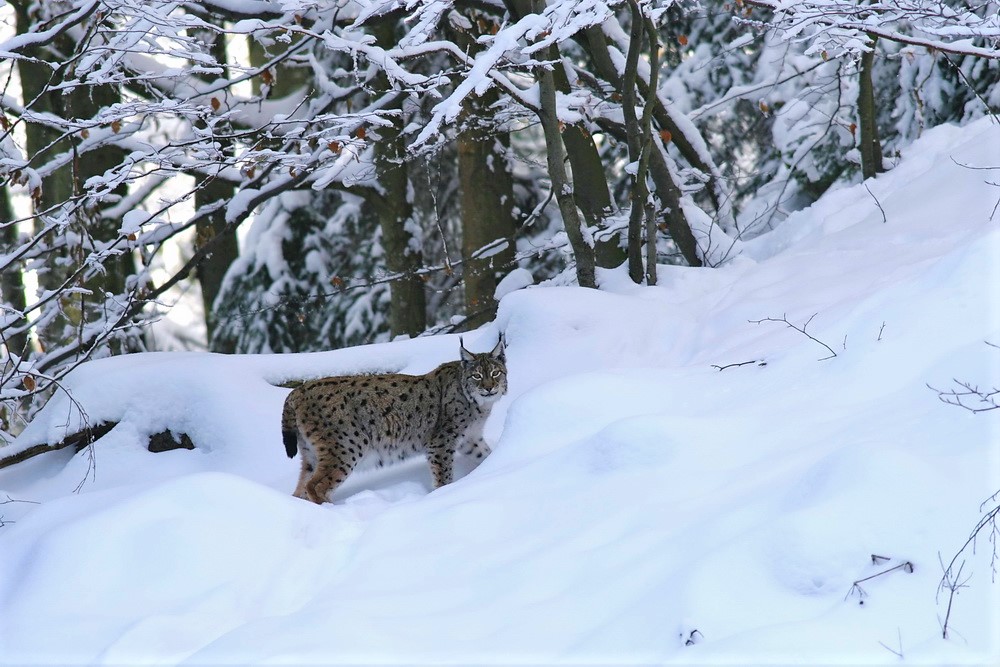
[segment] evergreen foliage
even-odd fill
[[[317,351],[385,340],[389,334],[386,320],[388,289],[386,283],[358,290],[352,276],[365,276],[381,255],[377,223],[358,198],[327,191],[323,193],[286,194],[270,202],[257,218],[247,238],[246,250],[231,268],[216,307],[220,324],[212,345],[216,350],[246,353],[271,353]]]

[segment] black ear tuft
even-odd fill
[[[498,342],[494,349],[490,353],[492,358],[503,361],[505,360],[505,342],[504,337],[501,332],[498,337]]]
[[[475,358],[474,354],[467,350],[464,346],[462,338],[460,336],[460,352],[461,360],[465,362],[472,362]]]

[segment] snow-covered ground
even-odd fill
[[[458,355],[458,336],[442,336],[326,353],[261,357],[163,353],[86,363],[67,383],[76,403],[55,399],[5,454],[77,429],[81,406],[91,422],[119,422],[90,452],[57,451],[0,471],[0,501],[0,516],[0,664],[339,664],[343,663],[720,664],[996,664],[1000,659],[1000,582],[991,583],[991,544],[984,538],[964,556],[963,580],[942,639],[948,596],[938,592],[943,566],[963,545],[989,496],[1000,488],[1000,410],[977,414],[944,404],[930,386],[950,391],[954,378],[990,388],[1000,383],[1000,329],[1000,127],[987,119],[964,128],[938,127],[912,146],[896,169],[866,184],[835,191],[766,235],[737,245],[738,258],[717,269],[660,267],[660,287],[635,288],[621,272],[602,273],[602,291],[563,287],[520,289],[503,297],[497,321],[464,339],[471,350],[489,350],[502,330],[508,341],[510,388],[486,427],[495,452],[475,470],[434,492],[424,461],[353,476],[326,506],[291,498],[299,467],[285,457],[278,428],[284,381],[321,375],[389,370],[420,374]],[[154,454],[144,450],[149,435],[166,429],[189,434],[197,448]],[[913,564],[860,583],[854,582],[907,562]]]

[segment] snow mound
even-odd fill
[[[987,119],[962,128],[936,128],[911,147],[897,168],[863,184],[831,193],[772,232],[738,245],[739,255],[715,270],[660,266],[658,288],[634,287],[620,271],[601,272],[602,291],[563,287],[524,288],[525,276],[513,278],[494,323],[465,338],[469,349],[489,350],[501,330],[506,336],[511,389],[486,424],[494,453],[449,486],[432,491],[424,461],[353,477],[321,508],[291,497],[298,463],[285,457],[278,426],[285,381],[329,374],[387,370],[422,373],[458,355],[458,336],[442,336],[319,354],[268,357],[165,354],[119,358],[85,364],[67,382],[89,419],[118,423],[90,451],[52,453],[0,471],[0,497],[12,500],[0,508],[0,664],[498,664],[883,664],[992,664],[1000,658],[1000,586],[991,583],[989,548],[964,554],[966,585],[950,610],[948,639],[941,638],[947,595],[937,595],[943,565],[959,550],[1000,482],[1000,410],[977,414],[943,404],[934,388],[954,389],[953,379],[994,387],[1000,374],[1000,325],[996,171],[1000,129]],[[11,448],[59,440],[83,422],[65,398],[53,401]],[[148,435],[165,429],[189,434],[196,449],[153,454],[146,450]]]

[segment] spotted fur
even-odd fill
[[[460,344],[461,360],[443,364],[427,374],[418,376],[395,374],[331,377],[309,381],[295,389],[286,398],[282,418],[282,434],[286,452],[291,459],[301,450],[302,469],[294,495],[321,505],[364,458],[380,465],[422,453],[426,454],[437,487],[451,483],[455,451],[481,458],[490,452],[482,437],[482,429],[493,404],[506,392],[508,382],[502,338],[491,352],[479,354],[469,352]]]

